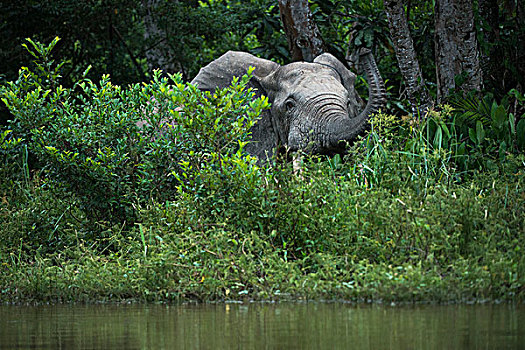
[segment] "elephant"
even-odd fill
[[[243,76],[251,66],[255,69],[247,86],[255,88],[257,96],[267,96],[272,108],[263,112],[256,124],[251,129],[252,140],[244,149],[264,163],[283,148],[288,152],[300,151],[311,154],[330,154],[343,153],[346,145],[365,129],[369,118],[380,110],[385,102],[385,90],[383,81],[370,50],[362,49],[356,54],[369,84],[369,99],[363,110],[359,111],[364,104],[354,88],[356,76],[345,65],[330,53],[324,53],[316,57],[313,62],[294,62],[282,66],[272,61],[259,58],[246,52],[230,51],[203,67],[191,82],[201,90],[212,91],[229,86],[234,76]]]

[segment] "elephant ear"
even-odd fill
[[[196,85],[200,90],[213,91],[219,89],[228,87],[231,83],[233,77],[240,77],[246,74],[250,67],[254,67],[253,76],[250,80],[247,87],[254,88],[257,97],[264,95],[268,97],[270,92],[266,90],[261,82],[265,78],[278,69],[280,65],[274,62],[264,59],[258,58],[248,53],[243,52],[229,51],[200,70],[198,74],[191,83]],[[245,150],[252,155],[258,158],[260,162],[264,162],[273,155],[275,150],[280,143],[279,135],[275,130],[273,119],[270,110],[266,110],[261,113],[260,120],[251,128],[252,140],[246,147]]]
[[[342,83],[348,92],[349,96],[349,113],[350,117],[356,117],[359,112],[359,107],[363,107],[364,104],[362,99],[357,93],[355,89],[355,85],[356,75],[344,66],[345,65],[330,53],[324,53],[314,58],[314,63],[316,63],[328,66],[334,69],[339,75]]]
[[[267,76],[278,68],[280,64],[264,59],[258,58],[248,53],[233,51],[229,51],[201,69],[198,74],[191,83],[196,85],[199,89],[209,91],[228,87],[231,83],[233,77],[240,77],[246,74],[250,67],[254,67],[253,76],[247,87],[257,88],[259,96],[267,93],[258,81]]]

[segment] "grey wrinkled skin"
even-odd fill
[[[365,127],[368,119],[382,107],[385,101],[384,84],[370,51],[362,50],[359,55],[359,59],[369,84],[369,101],[361,112],[363,102],[354,89],[356,76],[331,54],[325,53],[315,58],[314,62],[297,62],[282,66],[269,60],[261,59],[247,53],[230,51],[201,69],[192,82],[200,89],[211,91],[229,86],[233,77],[244,75],[250,67],[254,67],[253,77],[249,83],[250,87],[256,88],[258,96],[263,95],[267,96],[272,105],[271,110],[263,112],[260,119],[252,129],[252,142],[247,146],[246,150],[264,162],[277,150],[283,147],[289,151],[301,150],[312,154],[330,154],[342,152],[346,143],[352,141]]]

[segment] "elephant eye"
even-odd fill
[[[289,98],[285,103],[285,108],[288,112],[294,109],[296,105],[296,101],[291,98]]]

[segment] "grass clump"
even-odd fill
[[[525,225],[524,200],[525,159],[519,134],[509,126],[506,132],[490,132],[489,122],[483,140],[471,138],[472,116],[460,122],[461,112],[447,107],[423,120],[377,115],[368,134],[349,148],[348,155],[329,158],[307,157],[300,177],[284,162],[262,167],[243,152],[251,126],[268,103],[244,88],[249,76],[214,94],[205,94],[173,77],[169,80],[155,75],[151,83],[126,87],[113,86],[108,77],[97,83],[83,80],[70,89],[60,88],[54,67],[43,71],[23,69],[19,80],[2,87],[1,96],[16,118],[0,134],[1,177],[0,190],[0,300],[4,302],[178,301],[317,299],[343,299],[356,301],[457,302],[477,300],[523,300],[525,293]],[[33,42],[34,50],[45,56],[36,65],[44,68],[49,48]],[[507,146],[503,152],[491,146],[503,136]]]

